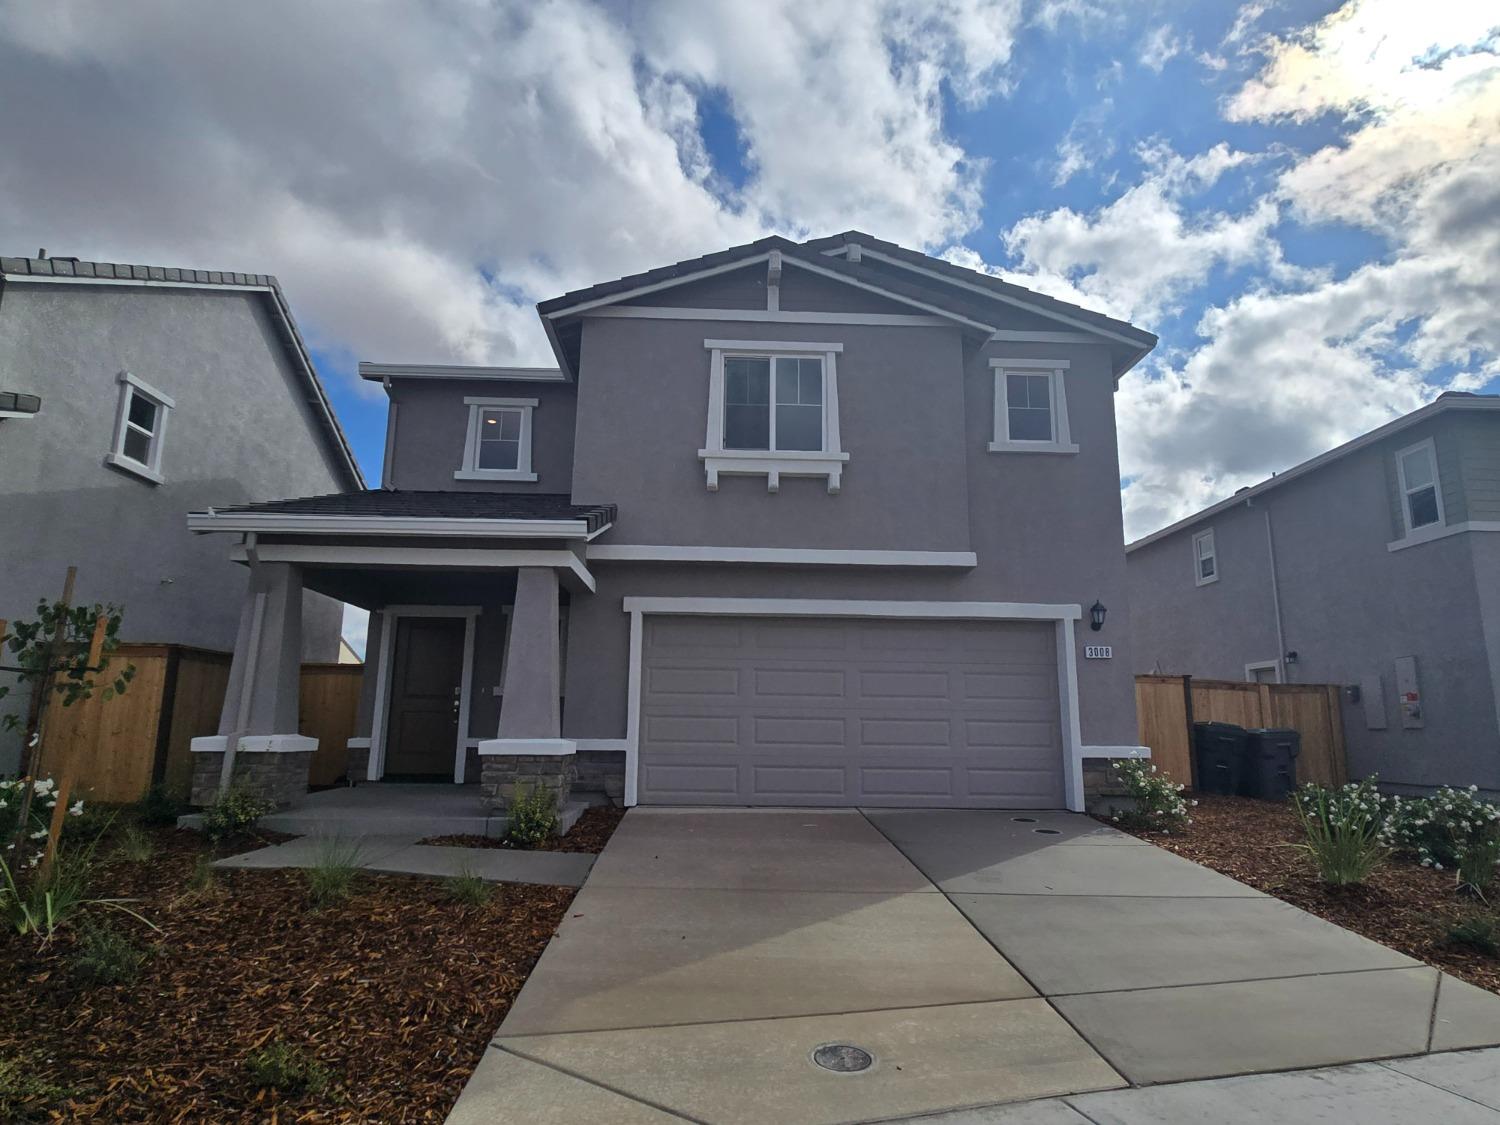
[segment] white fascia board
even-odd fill
[[[1070,621],[1081,619],[1081,605],[1000,602],[884,601],[849,599],[796,599],[713,597],[650,597],[626,596],[622,608],[626,612],[684,615],[738,616],[798,616],[925,619]]]
[[[538,520],[341,516],[277,513],[218,513],[210,511],[188,513],[188,528],[196,532],[255,532],[276,534],[425,535],[460,537],[517,538],[585,538],[589,533],[585,520]]]
[[[1500,399],[1495,398],[1459,399],[1439,399],[1413,412],[1280,473],[1261,483],[1242,490],[1228,498],[1126,545],[1125,550],[1127,554],[1163,539],[1226,510],[1309,473],[1438,414],[1451,410],[1468,411],[1500,411]]]
[[[2,275],[6,283],[75,284],[161,288],[174,288],[235,291],[242,292],[274,292],[270,286],[190,281],[172,281],[155,279],[111,278],[80,276],[45,275],[6,273]]]
[[[683,320],[733,322],[764,322],[771,323],[922,327],[949,327],[952,319],[931,315],[843,312],[834,312],[646,306],[609,306],[596,309],[583,315],[588,317],[605,318]]]
[[[853,550],[798,548],[758,548],[666,545],[591,545],[587,550],[588,561],[740,564],[810,566],[925,567],[972,568],[978,564],[975,552],[950,552],[919,550]]]
[[[596,582],[582,559],[571,550],[400,547],[318,544],[261,544],[255,547],[257,561],[351,567],[393,567],[409,569],[507,570],[528,567],[559,569],[578,587],[594,593]],[[236,547],[230,554],[231,561],[245,562],[249,555],[245,547]]]
[[[382,381],[389,378],[435,379],[536,382],[568,382],[567,377],[560,368],[544,367],[487,366],[428,364],[394,364],[363,361],[358,364],[360,377],[367,380]]]
[[[755,264],[770,261],[770,252],[759,254],[714,267],[710,267],[683,274],[658,282],[647,284],[544,314],[542,320],[546,321],[577,315],[603,306],[616,304],[634,297],[688,283],[696,280],[742,269]]]

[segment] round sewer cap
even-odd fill
[[[866,1070],[872,1066],[874,1059],[869,1052],[855,1046],[846,1044],[826,1044],[813,1049],[812,1058],[819,1067],[838,1073],[856,1073]]]
[[[1036,818],[1021,816],[1016,816],[1011,818],[1012,821],[1018,823],[1036,823]]]
[[[1033,829],[1034,833],[1041,834],[1060,834],[1060,830],[1049,828],[1036,828],[1038,829]]]

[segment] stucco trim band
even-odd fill
[[[683,545],[606,545],[591,545],[587,550],[588,561],[742,563],[752,564],[971,568],[977,565],[977,553],[964,551],[948,552],[921,550],[839,549],[693,546]]]
[[[563,756],[575,754],[579,746],[575,741],[567,739],[512,739],[497,738],[478,741],[478,752],[481,756],[498,755]]]
[[[314,753],[319,745],[318,739],[296,734],[273,734],[269,735],[248,735],[240,737],[235,753]],[[225,753],[228,736],[216,735],[196,737],[190,740],[190,753]]]

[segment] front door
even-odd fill
[[[466,622],[460,617],[398,617],[394,647],[389,730],[385,759],[384,777],[439,777],[452,780],[454,770]]]

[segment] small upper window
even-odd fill
[[[1430,439],[1396,453],[1396,460],[1406,534],[1420,529],[1443,524],[1444,519],[1434,442]]]
[[[113,445],[106,457],[107,463],[156,483],[162,482],[161,463],[168,414],[175,404],[171,398],[128,373],[123,371],[119,377],[120,391]]]
[[[1192,536],[1196,584],[1200,586],[1217,581],[1218,575],[1214,531],[1210,529]]]
[[[469,420],[462,468],[454,474],[456,479],[486,480],[535,481],[538,477],[532,470],[532,413],[538,403],[535,399],[465,398],[469,411]]]
[[[995,414],[993,439],[988,447],[991,452],[1017,451],[1063,453],[1078,452],[1070,438],[1063,374],[1070,364],[1064,360],[1011,360],[991,359],[990,364],[995,376]]]

